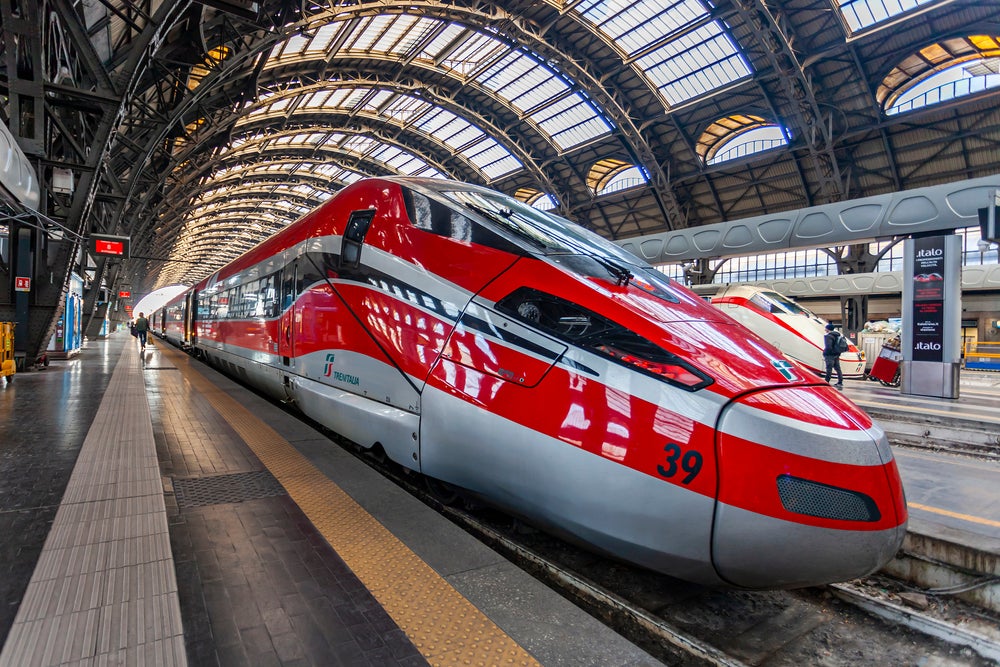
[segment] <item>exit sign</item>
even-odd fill
[[[120,299],[121,298],[130,298],[131,296],[131,292],[129,291],[119,291],[118,295]]]

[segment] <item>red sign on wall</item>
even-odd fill
[[[121,298],[129,298],[132,296],[131,295],[130,291],[119,291],[118,295],[120,299]]]
[[[15,291],[21,291],[26,292],[30,291],[31,277],[15,277]]]

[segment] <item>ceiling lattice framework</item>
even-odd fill
[[[38,152],[47,180],[56,166],[75,174],[74,193],[47,192],[45,213],[83,235],[92,231],[132,235],[134,258],[105,281],[130,280],[136,293],[174,282],[193,283],[351,183],[370,174],[415,173],[460,179],[556,204],[555,210],[611,238],[622,238],[995,173],[1000,166],[1000,92],[994,89],[891,117],[883,109],[886,84],[897,88],[933,44],[964,44],[972,35],[1000,35],[1000,6],[978,0],[928,1],[897,17],[883,0],[681,0],[504,2],[356,2],[103,0],[99,3],[42,0],[46,137]],[[784,130],[788,145],[708,165],[704,137],[723,142],[730,118],[763,119]],[[633,186],[605,193],[598,186],[627,164],[643,175]],[[5,48],[14,42],[4,26]]]

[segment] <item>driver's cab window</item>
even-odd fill
[[[473,243],[516,254],[524,254],[519,248],[492,230],[488,229],[459,210],[410,189],[404,189],[404,194],[407,212],[413,226],[419,229],[464,243]]]

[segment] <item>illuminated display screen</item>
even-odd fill
[[[118,295],[120,299],[121,298],[130,298],[131,294],[130,291],[119,291]]]
[[[102,240],[97,240],[95,243],[95,249],[97,253],[110,255],[121,256],[124,254],[124,245],[122,242]]]
[[[93,254],[102,256],[123,258],[129,256],[129,237],[92,234],[90,238],[90,247]]]

